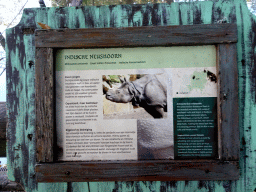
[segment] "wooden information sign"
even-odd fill
[[[36,30],[36,122],[37,154],[36,177],[39,182],[115,181],[219,180],[235,180],[239,178],[239,140],[238,117],[238,98],[236,48],[237,37],[236,24],[217,24],[211,25],[169,26],[125,28]]]

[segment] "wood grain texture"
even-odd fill
[[[149,164],[147,162],[121,161],[121,163],[111,165],[111,171],[109,172],[108,164],[91,162],[89,166],[83,169],[77,164],[73,164],[69,170],[76,170],[73,177],[64,177],[56,171],[54,175],[55,181],[75,182],[82,181],[86,178],[87,182],[95,180],[102,181],[108,181],[117,180],[116,175],[119,175],[119,179],[123,181],[130,180],[137,180],[152,179],[149,175],[156,171],[155,180],[167,180],[171,178],[175,180],[181,180],[185,178],[188,180],[210,180],[214,179],[223,180],[229,180],[238,179],[238,170],[236,167],[225,169],[219,167],[220,161],[218,161],[204,162],[200,161],[203,166],[200,168],[202,173],[196,173],[197,177],[190,177],[194,171],[193,167],[198,168],[196,161],[194,166],[192,162],[183,170],[184,165],[188,165],[186,161],[180,161],[176,166],[174,161],[171,163],[167,161]],[[39,136],[44,131],[44,135],[37,140],[38,162],[53,162],[53,150],[54,134],[49,131],[54,131],[54,110],[52,102],[49,106],[49,100],[53,101],[54,92],[53,85],[44,80],[54,79],[53,73],[48,71],[53,68],[53,48],[43,48],[37,47],[36,52],[37,57],[36,60],[36,100],[38,96],[37,105],[37,130]],[[238,119],[238,101],[237,96],[229,100],[220,96],[219,109],[220,113],[219,122],[221,135],[220,138],[224,138],[225,142],[221,140],[220,145],[221,150],[220,160],[226,160],[226,153],[234,158],[229,158],[229,160],[238,161],[239,145],[239,132],[237,123]],[[36,47],[39,39],[44,39],[40,47],[44,47],[44,42],[48,46],[50,42],[55,43],[55,39],[64,39],[71,38],[68,49],[78,46],[76,42],[88,42],[92,41],[95,44],[87,44],[80,43],[81,48],[93,46],[103,48],[108,44],[94,42],[96,36],[104,36],[107,30],[114,34],[117,32],[113,28],[105,30],[100,29],[96,34],[94,30],[81,29],[75,30],[71,33],[70,30],[61,30],[61,34],[57,33],[53,33],[49,36],[44,35],[46,31],[38,31],[36,34]],[[174,39],[181,35],[178,32],[182,33],[188,31],[187,26],[173,26],[177,31],[172,38],[172,27],[151,27],[142,29],[133,27],[129,33],[123,32],[121,36],[116,36],[114,39],[118,42],[125,40],[129,40],[131,35],[136,41],[132,40],[128,44],[134,46],[134,44],[143,46],[144,39],[142,35],[150,31],[153,37],[157,33],[153,41],[147,41],[146,46],[161,46],[163,42],[167,42],[170,38]],[[225,95],[224,91],[228,90],[233,93],[237,93],[238,89],[234,84],[228,84],[229,81],[237,82],[237,71],[232,71],[227,81],[227,77],[220,75],[230,72],[229,68],[236,68],[237,64],[236,59],[236,46],[231,46],[235,44],[225,44],[222,40],[219,50],[219,79],[220,95]],[[200,32],[200,28],[216,29],[215,25],[201,25],[199,29],[196,25],[189,28],[190,30],[198,32],[189,35],[195,44],[202,44],[201,37],[197,39]],[[38,181],[45,182],[53,179],[40,179],[41,174],[46,178],[53,169],[52,167],[37,169],[36,174]],[[234,124],[223,123],[223,116],[233,113],[237,113],[233,116],[226,117],[225,122],[234,122]],[[68,173],[67,169],[61,163],[55,162],[56,166],[61,167],[57,170],[64,170]],[[226,32],[227,24],[222,25],[218,24],[218,29]],[[211,31],[211,36],[218,37],[220,31]],[[110,36],[106,36],[100,40],[103,42],[111,41]],[[224,100],[234,107],[230,108],[223,104]],[[63,44],[52,45],[57,49],[63,47]],[[157,36],[161,30],[167,36]],[[164,169],[158,166],[166,164],[169,168]],[[235,31],[236,26],[237,25],[227,25]],[[190,45],[190,42],[182,41],[182,45]],[[78,34],[75,40],[69,34]],[[47,159],[42,158],[45,154],[48,150]],[[178,171],[171,171],[176,167],[180,167]],[[234,162],[225,163],[226,167]],[[232,39],[237,39],[235,32]],[[219,170],[216,175],[212,170]],[[230,133],[234,133],[232,138],[230,138]],[[43,175],[40,170],[46,170]],[[92,31],[93,36],[87,35]],[[205,174],[211,170],[212,174]],[[113,43],[112,45],[118,46],[119,44]],[[134,173],[131,173],[133,168],[135,168]],[[211,42],[216,44],[220,42],[215,39],[218,42]],[[44,125],[48,128],[43,129]],[[100,168],[101,172],[97,173]],[[170,169],[171,172],[165,171]],[[87,171],[88,167],[92,167]],[[189,171],[188,167],[192,168]],[[182,177],[180,174],[183,172]]]
[[[221,160],[238,160],[239,158],[240,143],[239,136],[239,117],[238,112],[239,108],[238,101],[238,77],[236,48],[236,44],[223,44],[218,46],[219,70],[218,80],[219,94],[220,94],[219,101],[219,124],[220,128],[219,135],[220,149],[219,153]]]
[[[255,82],[255,71],[256,61],[254,51],[256,46],[255,36],[256,26],[255,17],[249,12],[245,1],[241,0],[219,0],[214,1],[185,3],[134,5],[102,6],[95,7],[93,6],[88,7],[54,8],[25,9],[19,25],[13,28],[7,29],[6,42],[7,78],[7,97],[8,119],[7,139],[8,139],[8,178],[19,182],[25,187],[26,191],[37,192],[53,191],[60,192],[69,190],[77,192],[92,191],[196,191],[204,192],[209,191],[230,191],[234,192],[249,191],[254,191],[256,187],[256,174],[255,170],[256,164],[255,158],[256,154],[255,133],[256,129]],[[190,181],[186,180],[182,181],[147,181],[139,182],[135,181],[127,182],[75,182],[70,184],[64,183],[37,183],[34,176],[35,170],[35,139],[34,135],[35,129],[34,102],[34,97],[35,91],[33,87],[35,77],[34,64],[29,67],[28,63],[35,60],[34,39],[34,34],[29,34],[24,36],[22,32],[24,28],[30,28],[39,29],[39,26],[35,23],[40,22],[49,25],[52,29],[67,28],[73,29],[78,28],[97,28],[145,26],[158,26],[181,25],[204,24],[213,24],[225,18],[228,23],[237,23],[238,37],[237,49],[239,98],[239,119],[240,141],[240,177],[238,181]],[[28,139],[28,134],[32,135],[32,140]]]
[[[53,162],[53,157],[54,129],[55,125],[54,106],[55,101],[54,96],[54,77],[53,54],[53,50],[50,48],[44,48],[37,51],[36,50],[35,77],[36,105],[36,136],[37,162]]]
[[[37,179],[40,182],[67,182],[96,181],[158,181],[181,180],[213,180],[217,178],[220,180],[237,180],[239,177],[238,162],[208,161],[181,161],[177,160],[169,161],[161,161],[141,161],[115,162],[111,161],[107,162],[69,162],[65,163],[43,164],[36,165]]]
[[[36,47],[67,48],[83,48],[106,47],[125,47],[148,46],[160,46],[183,45],[199,45],[223,43],[237,42],[237,30],[235,24],[216,24],[214,25],[197,25],[175,26],[140,27],[96,29],[70,29],[48,30],[38,30],[35,35],[36,41]]]

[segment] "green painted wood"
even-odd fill
[[[16,27],[7,30],[6,47],[7,73],[7,93],[8,125],[7,136],[8,144],[7,148],[8,156],[8,175],[10,180],[19,182],[25,187],[26,191],[101,191],[186,191],[195,191],[199,192],[210,191],[223,192],[221,191],[251,192],[256,189],[256,139],[256,67],[255,48],[256,17],[249,12],[246,5],[246,1],[242,0],[221,0],[213,2],[173,3],[169,5],[165,4],[129,5],[69,8],[49,8],[25,9],[23,15],[21,22]],[[49,25],[52,29],[63,28],[95,28],[149,26],[200,24],[211,24],[223,19],[230,23],[237,23],[238,29],[237,57],[238,61],[239,89],[239,118],[241,150],[240,155],[240,179],[237,181],[177,181],[161,182],[157,181],[151,182],[109,182],[55,183],[36,183],[34,177],[35,155],[35,90],[34,88],[35,72],[33,63],[35,59],[34,38],[34,34],[23,34],[24,31],[32,31],[40,26],[36,23],[39,22]]]

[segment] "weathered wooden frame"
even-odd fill
[[[37,181],[42,182],[70,182],[93,181],[146,181],[191,180],[237,180],[239,177],[239,147],[240,143],[239,138],[238,115],[238,87],[237,54],[236,46],[237,38],[237,26],[234,24],[215,24],[213,25],[164,26],[150,27],[144,27],[93,29],[69,29],[47,30],[39,30],[35,32],[36,44],[36,137],[37,163],[35,168]],[[55,49],[72,48],[94,48],[127,47],[153,46],[210,45],[216,45],[217,51],[218,115],[218,148],[219,158],[216,160],[158,160],[136,161],[66,162],[57,162],[54,157],[55,137],[55,120],[54,53]]]

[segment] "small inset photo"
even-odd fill
[[[167,84],[168,78],[167,74],[163,73],[161,74],[140,74],[118,75],[103,75],[103,118],[106,119],[159,119],[167,117]]]

